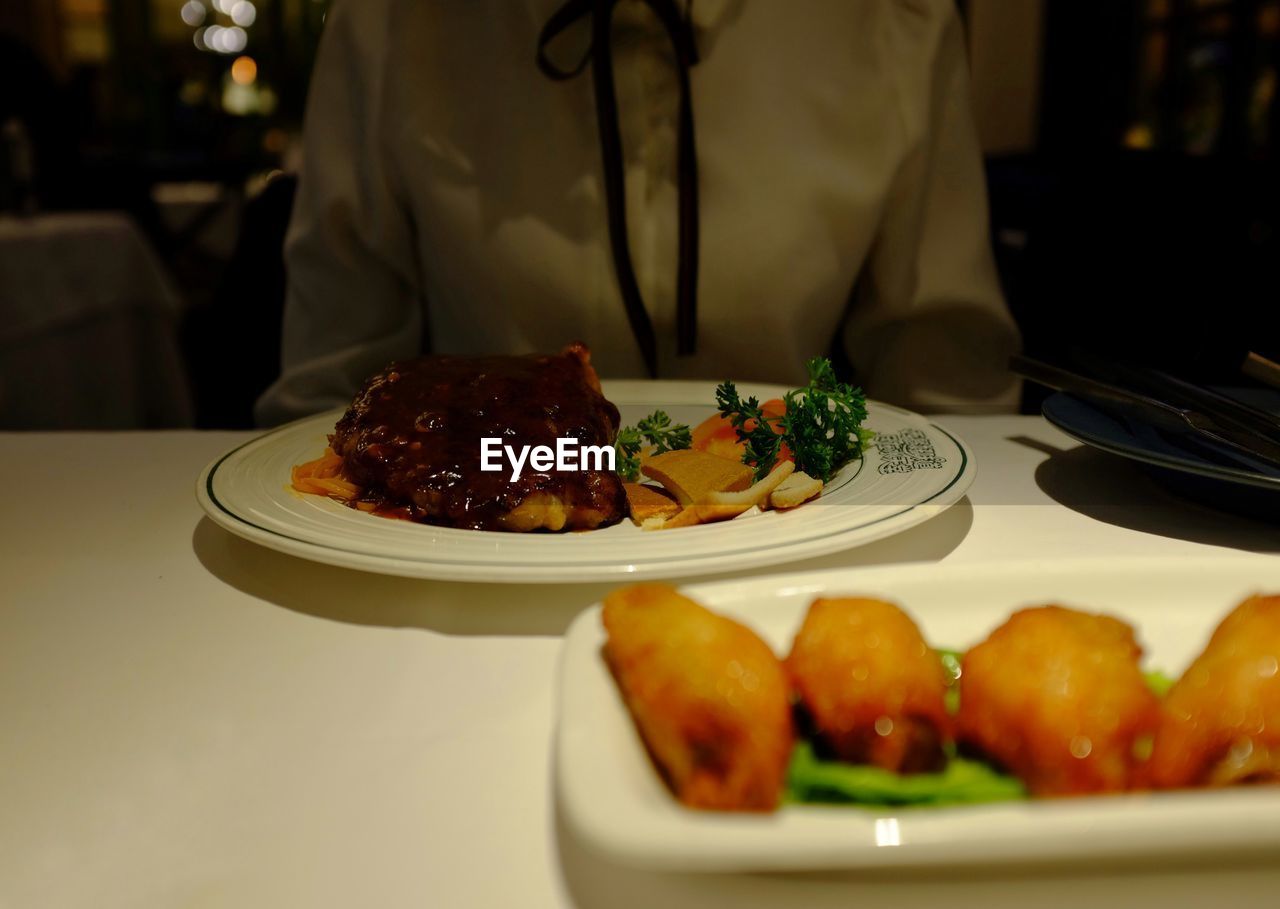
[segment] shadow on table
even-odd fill
[[[455,635],[559,635],[582,609],[599,599],[613,584],[542,585],[504,585],[420,580],[365,572],[322,564],[271,550],[228,533],[206,518],[201,518],[191,538],[194,552],[204,567],[223,582],[251,596],[298,613],[349,624],[391,627],[415,627]]]
[[[619,583],[545,584],[500,584],[436,581],[396,577],[325,565],[271,550],[228,533],[203,517],[192,532],[193,551],[203,566],[224,583],[251,596],[298,613],[349,624],[394,627],[415,627],[453,635],[561,635],[581,610],[598,601]],[[974,514],[967,497],[929,521],[889,538],[823,557],[733,573],[734,577],[940,559],[956,548],[969,532]],[[722,575],[679,579],[680,585],[728,577]]]
[[[1280,527],[1252,518],[1221,511],[1171,493],[1136,464],[1125,459],[1084,445],[1064,449],[1029,437],[1014,437],[1008,440],[1046,452],[1050,456],[1038,465],[1034,477],[1040,490],[1056,502],[1083,515],[1108,524],[1145,533],[1199,543],[1265,553],[1280,552]]]
[[[569,903],[581,909],[650,909],[697,909],[802,906],[806,909],[847,909],[852,906],[891,906],[895,909],[990,909],[994,906],[1032,906],[1038,909],[1079,909],[1084,906],[1212,906],[1230,892],[1235,906],[1269,905],[1280,878],[1271,853],[1220,855],[1165,854],[1141,861],[1103,860],[1086,864],[1046,863],[915,869],[890,868],[802,873],[685,873],[642,870],[621,865],[594,852],[570,830],[557,804],[555,831],[560,873]]]

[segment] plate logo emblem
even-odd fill
[[[947,458],[937,455],[931,439],[922,431],[913,427],[892,433],[877,435],[873,442],[881,457],[881,463],[878,469],[880,474],[893,474],[906,473],[924,469],[940,469],[945,465]]]

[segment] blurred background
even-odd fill
[[[292,200],[307,82],[329,3],[324,0],[3,0],[0,17],[0,428],[238,427],[251,425],[250,404],[276,374],[284,280],[281,248]],[[1030,353],[1053,358],[1081,349],[1167,365],[1209,380],[1230,379],[1249,350],[1275,354],[1280,333],[1276,248],[1279,206],[1274,158],[1280,135],[1280,0],[969,0],[958,4],[968,31],[975,113],[988,165],[993,241],[1004,287]],[[1023,410],[1037,410],[1039,393],[1028,389]]]

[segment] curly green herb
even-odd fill
[[[793,390],[784,395],[785,413],[771,420],[762,412],[759,401],[753,396],[743,402],[733,382],[724,382],[716,389],[717,405],[722,416],[732,424],[746,449],[743,461],[756,464],[756,478],[762,478],[772,470],[784,443],[790,449],[798,470],[827,483],[844,464],[861,456],[863,447],[874,434],[860,426],[867,416],[865,396],[860,389],[839,381],[829,360],[819,357],[807,361],[808,384],[803,388]]]
[[[634,427],[628,426],[619,430],[615,446],[617,453],[617,471],[625,480],[632,481],[639,479],[640,454],[646,443],[651,449],[651,454],[659,454],[669,451],[687,449],[692,445],[691,428],[684,424],[673,424],[669,416],[663,411],[657,410],[641,420]]]
[[[776,462],[783,438],[773,428],[767,417],[762,411],[758,399],[752,395],[745,401],[741,400],[733,381],[726,381],[716,388],[717,405],[720,413],[735,428],[738,438],[745,446],[743,462],[756,464],[756,478],[760,479],[767,475]]]

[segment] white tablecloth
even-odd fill
[[[0,429],[115,429],[192,426],[192,402],[178,344],[177,326],[182,304],[157,258],[137,227],[123,213],[56,213],[28,218],[0,217]]]
[[[558,635],[602,587],[515,587],[410,581],[314,565],[237,540],[201,517],[192,491],[200,467],[247,434],[161,433],[0,436],[0,474],[7,478],[0,536],[0,907],[344,906],[523,907],[883,906],[912,907],[1275,906],[1280,887],[1277,856],[1210,864],[1191,856],[1139,866],[1051,867],[849,875],[713,876],[646,873],[604,863],[567,836],[556,824],[549,760]],[[1078,447],[1036,417],[947,419],[976,451],[979,474],[968,498],[939,517],[894,538],[802,565],[817,567],[925,560],[1051,559],[1060,555],[1189,555],[1245,549],[1280,553],[1280,530],[1173,500],[1132,467]],[[71,486],[89,459],[96,467],[91,487]]]

